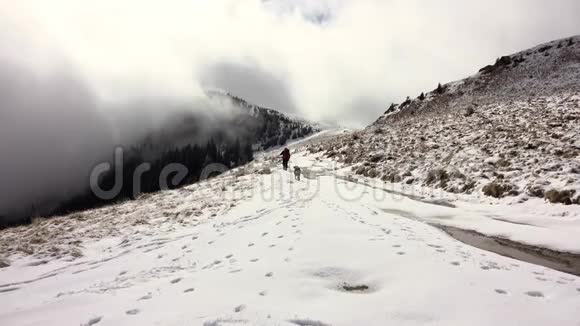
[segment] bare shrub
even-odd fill
[[[3,268],[9,267],[10,265],[9,261],[7,259],[0,257],[0,269]]]
[[[509,192],[513,189],[513,186],[506,184],[501,183],[496,180],[496,181],[490,183],[483,187],[482,191],[483,191],[484,195],[496,198],[501,198],[503,197]]]
[[[551,189],[545,193],[544,198],[548,200],[551,203],[561,203],[565,205],[569,205],[572,204],[572,196],[574,195],[575,191],[576,190],[563,190],[559,191],[555,189]]]

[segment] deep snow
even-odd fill
[[[424,222],[436,220],[462,227],[468,226],[517,238],[580,251],[578,219],[569,219],[557,224],[559,218],[538,212],[537,229],[510,222],[510,218],[521,220],[527,207],[530,213],[533,206],[517,206],[522,215],[514,217],[508,205],[489,205],[456,200],[450,205],[384,192],[379,184],[367,185],[346,180],[339,166],[332,170],[334,162],[303,152],[305,141],[290,163],[303,167],[303,180],[293,182],[291,172],[281,171],[275,159],[278,151],[263,154],[252,165],[231,171],[224,176],[178,190],[168,191],[110,208],[107,219],[76,219],[74,228],[87,231],[79,234],[81,257],[66,255],[61,258],[12,253],[10,266],[0,270],[0,325],[384,325],[388,324],[403,325],[578,325],[580,321],[580,278],[539,266],[522,262],[464,245]],[[104,234],[89,226],[97,221],[114,232]],[[12,235],[31,233],[34,226],[13,231]],[[84,215],[103,213],[102,208]],[[178,215],[182,211],[192,211],[190,215]],[[53,223],[50,219],[36,226]]]

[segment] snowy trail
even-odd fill
[[[36,266],[11,266],[0,273],[0,324],[5,325],[380,325],[489,325],[493,324],[576,325],[580,322],[580,278],[538,266],[524,263],[464,245],[427,224],[402,216],[397,208],[401,205],[377,199],[371,188],[351,183],[329,176],[295,182],[288,173],[277,170],[263,178],[252,199],[245,201],[222,216],[217,216],[197,226],[150,234],[125,243],[119,239],[103,240],[95,244],[81,261],[70,263],[57,262]],[[437,212],[438,206],[413,201],[414,209]]]

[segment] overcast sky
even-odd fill
[[[124,141],[120,136],[145,125],[149,127],[170,115],[172,105],[162,103],[198,103],[204,88],[222,88],[258,104],[315,120],[334,121],[342,125],[361,127],[376,119],[390,104],[435,88],[438,82],[447,82],[466,77],[498,57],[558,38],[580,34],[580,0],[489,0],[481,1],[453,0],[263,0],[0,0],[0,216],[19,201],[50,193],[66,196],[82,186],[77,180],[87,175],[83,168],[112,153],[110,145]],[[207,106],[192,105],[191,110],[208,110]]]
[[[225,88],[260,104],[318,119],[333,119],[346,124],[362,126],[374,119],[388,104],[433,88],[437,83],[463,78],[497,57],[547,41],[580,33],[580,0],[533,0],[487,1],[443,0],[434,1],[342,0],[175,0],[168,1],[126,0],[81,1],[77,0],[0,0],[0,29],[17,59],[34,68],[66,63],[98,97],[116,101],[142,93],[184,97],[199,96],[200,85]]]

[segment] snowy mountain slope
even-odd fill
[[[159,181],[161,169],[171,163],[179,163],[188,168],[188,173],[180,185],[193,183],[197,181],[203,168],[210,163],[217,163],[232,167],[243,164],[252,159],[253,152],[276,147],[310,136],[323,127],[296,117],[290,117],[274,110],[262,108],[225,93],[213,91],[208,93],[209,100],[184,104],[163,119],[155,122],[156,127],[135,126],[140,130],[130,137],[126,135],[120,138],[128,141],[110,146],[110,152],[100,154],[100,160],[88,165],[78,167],[81,171],[79,179],[75,183],[75,191],[66,191],[59,185],[54,185],[53,193],[38,196],[42,199],[29,198],[21,204],[22,210],[16,214],[0,211],[0,229],[16,225],[30,223],[35,216],[60,215],[108,204],[114,201],[132,198],[133,185],[130,177],[140,164],[150,164],[152,168],[141,175],[141,186],[139,190],[145,192],[153,192],[159,189]],[[119,147],[123,149],[124,157],[121,169],[128,178],[118,195],[106,200],[95,197],[91,190],[89,177],[98,163],[106,162],[113,164],[114,153]],[[101,176],[101,188],[112,189],[116,179],[116,168]]]
[[[252,140],[257,150],[262,150],[277,146],[286,144],[289,140],[299,139],[312,134],[321,130],[321,125],[307,121],[297,117],[291,117],[275,110],[261,107],[250,103],[239,97],[230,94],[222,90],[207,90],[206,93],[210,99],[220,101],[227,106],[235,107],[237,114],[233,118],[234,123],[230,124],[233,128],[239,128],[244,130]]]
[[[481,68],[478,73],[465,79],[446,84],[424,95],[424,99],[418,98],[399,104],[394,104],[376,122],[384,121],[394,113],[401,113],[396,118],[425,112],[456,111],[479,105],[495,104],[513,101],[525,101],[531,98],[540,97],[548,97],[560,94],[574,94],[579,91],[580,61],[580,36],[552,41],[511,55],[498,58],[494,64]]]
[[[321,130],[321,125],[296,117],[291,117],[272,109],[263,108],[248,102],[241,98],[232,95],[222,90],[206,90],[206,95],[211,102],[211,106],[205,110],[192,110],[187,108],[163,122],[162,126],[144,136],[143,145],[157,150],[184,146],[190,144],[205,144],[210,138],[218,142],[233,141],[237,139],[242,143],[251,143],[257,151],[280,145],[284,145],[287,141],[302,138]]]
[[[463,80],[443,85],[431,92],[397,105],[393,104],[377,121],[362,132],[340,138],[321,147],[312,148],[313,153],[323,149],[328,156],[351,165],[356,173],[396,183],[430,186],[454,193],[484,193],[489,196],[499,198],[507,197],[510,201],[521,202],[534,198],[543,198],[553,203],[580,204],[580,36],[547,43],[528,50],[498,59],[495,64],[485,67],[477,74]]]
[[[10,266],[0,269],[0,323],[8,325],[301,325],[422,325],[426,324],[457,325],[523,324],[532,325],[577,325],[580,321],[577,311],[580,304],[580,278],[491,253],[460,243],[423,221],[430,219],[449,220],[472,217],[472,225],[501,229],[504,233],[524,237],[537,235],[514,222],[509,206],[495,207],[465,203],[444,206],[376,190],[378,186],[352,182],[342,178],[348,169],[316,154],[304,152],[314,139],[296,144],[291,164],[302,166],[304,178],[294,182],[290,173],[281,171],[275,152],[259,156],[255,162],[210,180],[182,188],[145,196],[136,201],[64,217],[37,221],[36,225],[2,230],[2,253],[13,243],[33,243],[33,254],[18,250],[10,252]],[[574,242],[578,237],[563,236],[564,228],[546,215],[540,228],[551,245],[580,251],[580,243]],[[62,257],[41,251],[30,237],[40,237],[47,248],[58,247]],[[56,229],[72,236],[55,243]],[[64,252],[67,247],[77,248],[77,253]],[[496,220],[474,217],[494,215]]]

